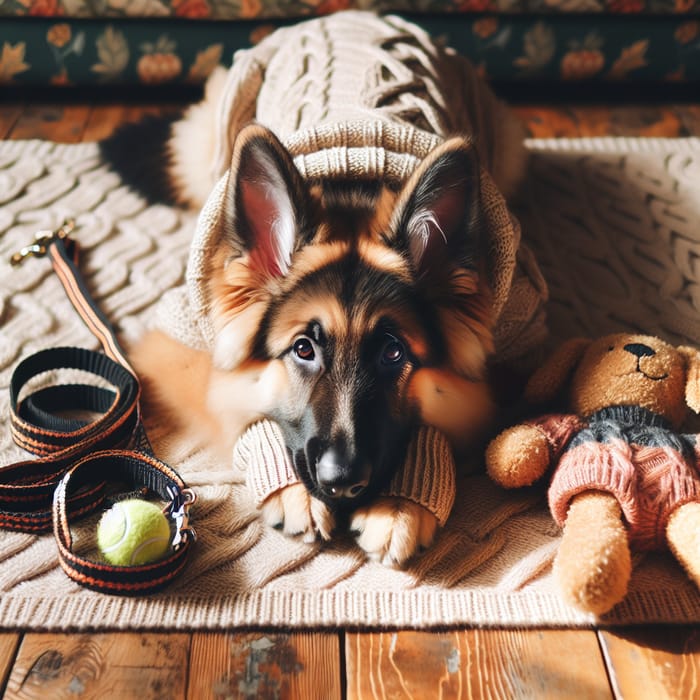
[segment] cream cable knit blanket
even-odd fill
[[[547,510],[542,488],[503,492],[481,475],[466,475],[462,464],[457,465],[457,503],[433,547],[400,572],[365,560],[353,542],[340,539],[324,545],[295,542],[261,525],[244,479],[202,445],[173,441],[166,426],[149,422],[149,434],[159,455],[175,466],[200,496],[192,512],[199,538],[186,572],[166,592],[144,599],[118,599],[78,588],[59,569],[53,537],[0,532],[0,627],[40,629],[230,629],[237,626],[321,627],[352,626],[421,627],[455,625],[522,626],[589,625],[594,621],[563,604],[555,591],[550,566],[560,535]],[[532,160],[525,186],[525,205],[517,211],[552,292],[547,315],[557,337],[641,329],[677,343],[700,344],[700,272],[695,262],[700,256],[700,142],[696,140],[583,139],[529,142]],[[30,260],[20,269],[9,268],[8,256],[29,241],[36,230],[57,227],[66,216],[76,216],[88,287],[124,337],[133,339],[150,323],[164,291],[182,282],[194,220],[189,214],[163,206],[146,207],[100,160],[95,144],[63,145],[35,142],[0,142],[0,465],[27,457],[12,444],[7,420],[9,375],[20,360],[40,348],[64,344],[95,347],[97,343],[72,310],[47,260]],[[669,555],[636,557],[629,596],[604,619],[605,625],[650,622],[700,623],[700,594]],[[82,527],[75,536],[90,547]]]

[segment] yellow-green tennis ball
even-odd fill
[[[107,561],[118,566],[133,566],[151,563],[163,557],[170,545],[171,537],[170,528],[167,518],[156,504],[138,499],[131,499],[118,502],[103,515],[98,526],[97,535],[98,547]]]

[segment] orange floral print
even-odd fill
[[[63,10],[59,4],[59,0],[32,0],[28,13],[29,15],[33,16],[54,17],[63,15]]]
[[[605,57],[603,51],[603,39],[594,31],[585,36],[582,40],[574,40],[569,43],[569,50],[563,57],[560,64],[560,75],[565,80],[585,80],[591,78],[601,71],[605,64]]]
[[[695,40],[700,32],[700,21],[689,21],[680,24],[674,33],[674,37],[678,43],[685,45],[690,43]]]
[[[50,83],[53,85],[65,86],[70,84],[70,81],[68,77],[67,71],[64,66],[57,75],[52,76],[50,79]]]
[[[611,0],[608,6],[611,12],[623,14],[639,13],[644,10],[645,4],[644,0]]]
[[[348,9],[352,6],[351,0],[322,0],[318,5],[315,12],[320,15],[325,14],[330,14],[334,12]]]
[[[47,41],[54,46],[58,48],[62,48],[68,44],[72,37],[72,33],[70,25],[65,23],[61,23],[52,26],[47,33]]]
[[[179,75],[182,69],[182,64],[180,58],[176,55],[172,53],[163,53],[156,52],[144,54],[137,63],[137,72],[141,81],[147,84],[158,84],[167,82],[173,79]]]
[[[258,17],[262,11],[262,4],[261,0],[242,0],[240,7],[240,17],[245,18],[251,18]]]
[[[487,17],[475,21],[472,28],[474,33],[482,39],[486,39],[495,34],[499,26],[498,19],[494,17]]]
[[[579,49],[581,50],[571,51],[565,54],[561,62],[561,75],[564,80],[582,80],[590,78],[601,71],[604,65],[605,59],[603,54],[600,50]]]
[[[459,11],[464,12],[483,12],[496,9],[493,0],[460,0],[458,7]]]
[[[198,19],[207,18],[211,16],[211,9],[206,0],[184,0],[177,3],[173,2],[173,7],[176,16],[186,18],[193,18]]]

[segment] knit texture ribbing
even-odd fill
[[[666,526],[670,515],[680,506],[700,498],[700,476],[697,469],[696,438],[677,434],[662,417],[636,406],[616,406],[599,411],[581,423],[581,427],[567,444],[560,444],[564,451],[556,466],[549,489],[548,498],[553,517],[561,526],[565,523],[570,502],[579,493],[597,490],[610,493],[616,497],[624,515],[631,543],[638,550],[666,549]],[[551,416],[546,423],[551,431],[558,424],[570,424],[572,416],[564,415],[558,420]]]
[[[430,427],[423,426],[418,431],[409,446],[403,466],[398,469],[383,494],[410,499],[426,508],[435,516],[441,526],[445,524],[454,502],[456,487],[455,463],[450,446],[443,434]],[[264,420],[251,425],[236,443],[233,458],[234,467],[244,472],[246,476],[246,482],[252,493],[257,506],[261,506],[271,494],[289,485],[299,482],[279,427],[273,422]]]

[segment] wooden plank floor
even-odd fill
[[[280,633],[276,632],[56,634],[15,631],[0,633],[0,690],[6,698],[174,698],[202,699],[247,698],[353,699],[358,698],[636,698],[651,699],[700,697],[700,631],[694,627],[645,627],[609,630],[465,629],[440,632],[409,631],[374,633],[347,631]],[[517,110],[533,136],[588,136],[592,135],[675,136],[700,135],[700,105],[518,105]],[[0,139],[40,138],[66,142],[90,141],[106,137],[118,123],[180,106],[176,104],[113,104],[79,99],[49,103],[20,99],[0,104]]]

